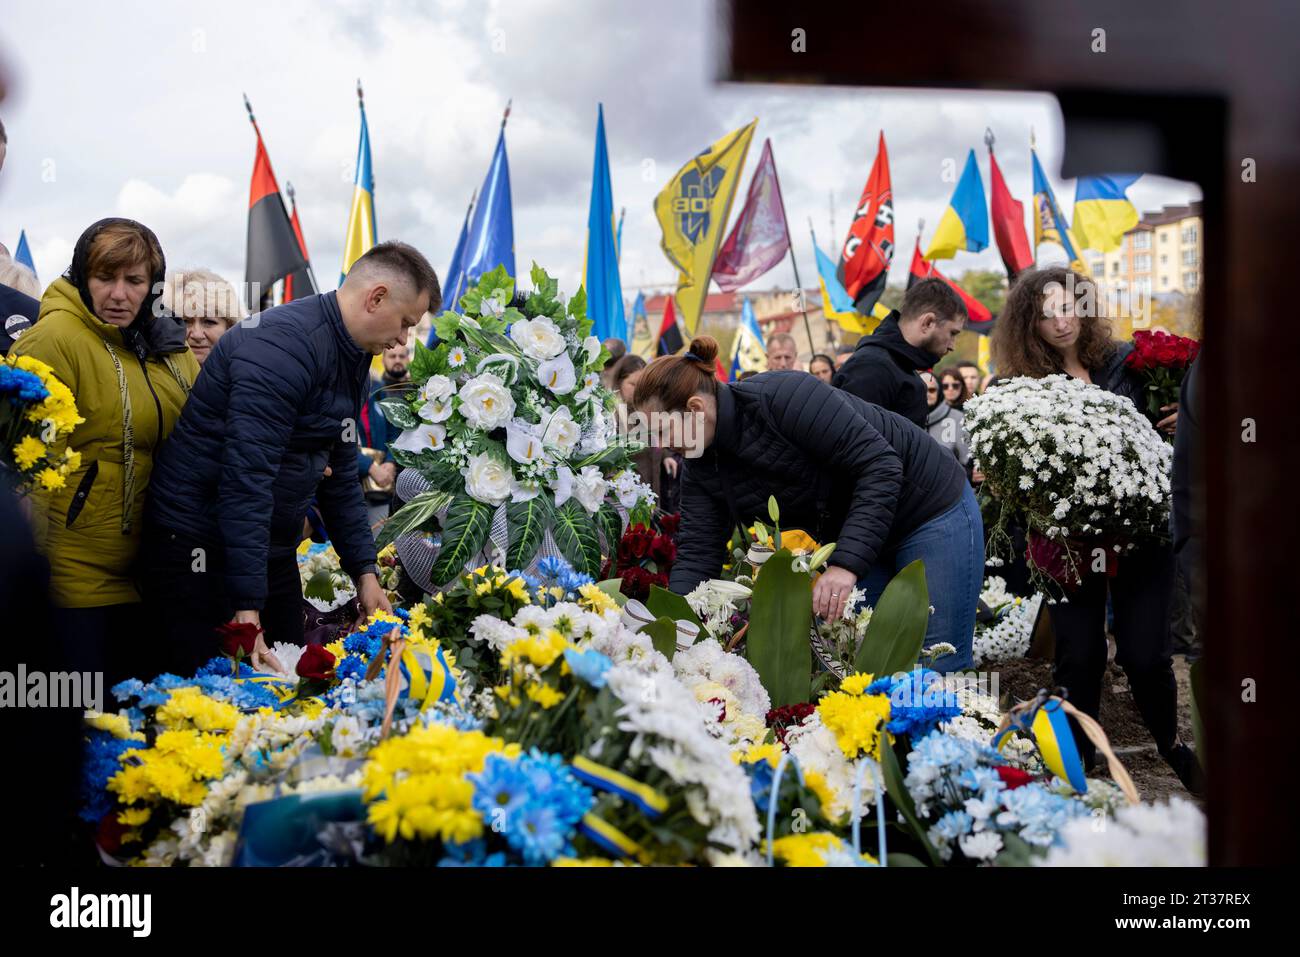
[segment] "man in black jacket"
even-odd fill
[[[295,555],[309,502],[315,497],[344,570],[353,578],[363,613],[390,608],[375,574],[376,551],[357,474],[358,419],[365,400],[371,356],[406,340],[409,329],[442,303],[437,278],[425,258],[406,243],[389,242],[377,245],[355,262],[338,291],[293,301],[240,322],[218,341],[172,434],[157,459],[148,505],[142,589],[161,626],[174,671],[194,668],[217,652],[212,629],[230,619],[262,628],[270,641],[302,642],[302,602]],[[260,633],[253,664],[279,668]]]
[[[926,389],[917,372],[931,368],[951,351],[967,317],[965,306],[953,288],[939,278],[922,279],[908,289],[901,306],[882,321],[874,333],[861,339],[854,353],[832,379],[833,385],[866,401],[902,415],[924,430],[928,411]]]
[[[804,529],[818,541],[837,544],[814,591],[814,612],[828,621],[841,615],[855,587],[862,590],[864,604],[874,605],[892,576],[915,559],[923,560],[933,611],[925,643],[950,642],[958,650],[934,663],[942,671],[970,667],[973,630],[984,562],[983,524],[964,470],[951,453],[903,417],[829,387],[815,377],[796,372],[770,372],[733,384],[712,384],[702,375],[700,385],[713,393],[692,396],[686,410],[702,415],[701,456],[688,458],[683,483],[678,555],[670,576],[670,589],[682,595],[721,573],[730,530],[766,516],[769,495],[777,498],[784,527]],[[635,396],[640,410],[658,379],[642,380]],[[646,412],[661,411],[646,403]]]

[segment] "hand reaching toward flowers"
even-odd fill
[[[390,614],[394,613],[391,604],[374,573],[364,573],[356,581],[357,600],[360,607],[359,624],[363,623],[378,609]]]
[[[1173,409],[1172,414],[1167,415],[1156,424],[1156,428],[1160,431],[1170,435],[1174,434],[1178,415],[1179,404],[1175,402],[1171,404],[1162,406],[1160,412],[1168,412]]]
[[[825,572],[819,577],[813,588],[813,612],[825,621],[833,621],[839,618],[843,612],[845,602],[857,583],[857,577],[846,569],[836,566],[829,566]]]
[[[236,611],[232,621],[236,623],[250,623],[258,627],[258,632],[251,657],[253,667],[259,671],[286,674],[285,669],[278,659],[265,643],[265,636],[260,624],[260,614],[257,609]]]
[[[670,478],[675,478],[678,473],[678,464],[675,458],[670,456],[664,459],[663,464],[664,470]]]

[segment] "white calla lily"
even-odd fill
[[[417,454],[426,450],[440,451],[445,446],[446,428],[440,424],[422,423],[416,429],[403,431],[396,440],[392,442],[392,446],[397,449]]]
[[[561,352],[557,357],[539,363],[537,377],[540,384],[556,395],[564,395],[572,391],[576,383],[576,371],[571,359],[566,352]]]

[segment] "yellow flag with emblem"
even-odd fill
[[[662,231],[661,245],[667,258],[679,273],[676,300],[688,333],[694,335],[702,313],[713,264],[727,224],[730,209],[757,123],[756,118],[750,124],[725,136],[687,162],[656,197],[654,206]]]

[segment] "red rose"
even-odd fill
[[[631,598],[641,600],[648,596],[649,591],[650,577],[649,573],[639,566],[632,566],[624,571],[621,576],[622,582],[620,589],[621,593]]]
[[[95,840],[97,845],[108,855],[116,855],[120,850],[123,843],[122,839],[129,828],[118,820],[119,811],[115,808],[101,818],[97,826]]]
[[[681,517],[679,513],[663,514],[658,520],[659,527],[662,533],[669,536],[675,535],[679,529]]]
[[[1007,789],[1011,790],[1030,783],[1034,780],[1034,776],[1020,769],[1006,766],[997,766],[995,770]]]
[[[666,536],[660,535],[653,540],[650,547],[650,556],[662,570],[676,559],[676,546],[672,539]]]
[[[621,551],[639,559],[646,557],[654,537],[653,533],[643,525],[629,527],[623,538]]]
[[[261,631],[259,626],[250,622],[237,623],[233,622],[228,622],[218,626],[215,630],[219,639],[222,652],[229,657],[236,658],[242,656],[246,658],[251,656],[254,650],[258,636]]]
[[[332,679],[336,660],[335,656],[322,645],[307,645],[298,661],[295,672],[302,678],[315,681],[328,681]]]

